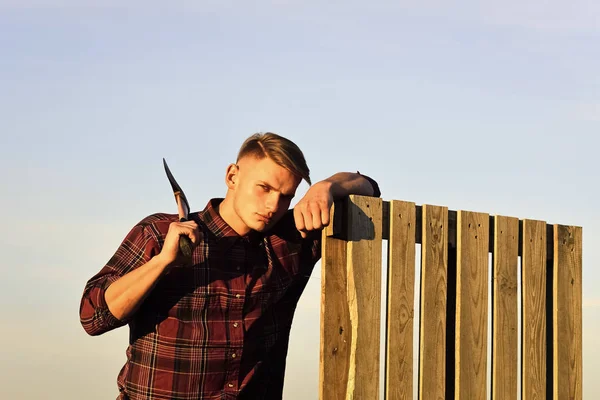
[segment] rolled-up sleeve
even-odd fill
[[[381,192],[378,184],[375,180],[368,176],[361,173],[359,172],[361,171],[357,171],[357,175],[358,174],[365,178],[370,183],[373,188],[373,192],[372,197],[379,197],[381,196]]]
[[[143,220],[129,232],[113,256],[103,268],[86,283],[80,305],[80,321],[85,331],[90,335],[99,335],[124,325],[129,321],[121,321],[111,313],[105,299],[105,294],[108,287],[122,276],[146,263],[160,251],[158,243],[150,233]]]

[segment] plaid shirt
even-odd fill
[[[147,217],[133,228],[105,267],[87,282],[81,302],[80,317],[84,329],[91,335],[97,335],[129,323],[130,336],[126,363],[118,375],[119,399],[186,399],[281,399],[288,343],[295,308],[315,264],[320,257],[320,232],[304,240],[294,227],[293,215],[290,210],[275,227],[264,235],[257,232],[241,237],[221,218],[216,210],[219,200],[210,200],[205,210],[190,216],[198,223],[201,239],[193,254],[193,267],[174,266],[162,277],[134,315],[128,321],[121,321],[111,314],[104,299],[105,292],[109,285],[125,274],[147,262],[160,252],[170,223],[177,220],[177,215],[157,214]]]

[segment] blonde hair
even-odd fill
[[[290,140],[271,132],[259,133],[254,134],[245,140],[240,149],[237,157],[237,161],[247,156],[253,156],[259,159],[267,157],[277,164],[303,179],[310,185],[310,172],[303,154],[299,147]]]

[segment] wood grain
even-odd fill
[[[355,196],[350,196],[348,244],[347,256],[348,286],[348,301],[351,325],[350,359],[346,399],[379,399],[379,394],[381,299],[382,276],[381,272],[382,254],[382,201],[378,198]]]
[[[388,253],[387,296],[387,324],[386,347],[386,391],[385,398],[389,400],[397,400],[408,399],[413,396],[413,348],[414,314],[415,254],[416,249],[415,242],[416,212],[415,203],[397,201],[390,201],[389,219],[390,223],[389,232]]]
[[[445,366],[446,358],[446,316],[447,294],[447,272],[448,212],[447,207],[424,205],[422,209],[422,243],[421,288],[419,378],[419,398],[423,400],[444,399],[446,374]]]
[[[319,399],[324,400],[345,400],[349,369],[351,332],[350,317],[347,295],[347,241],[327,236],[327,232],[323,230],[322,245],[321,306],[320,329]]]
[[[519,222],[517,218],[496,216],[494,222],[493,278],[492,301],[493,314],[492,327],[492,399],[516,400],[518,395],[517,389],[518,353],[518,261]]]
[[[455,355],[456,364],[455,387],[455,399],[469,400],[474,399],[485,399],[487,395],[487,334],[488,320],[489,218],[488,214],[458,211],[457,238],[457,289]]]
[[[522,248],[522,346],[522,400],[539,400],[546,399],[546,375],[547,371],[546,342],[547,338],[546,323],[546,300],[547,271],[546,264],[546,223],[542,221],[527,220],[523,221]]]
[[[553,311],[554,335],[553,349],[554,353],[553,364],[554,387],[553,400],[559,400],[565,399],[572,400],[582,400],[582,228],[571,226],[554,225]]]

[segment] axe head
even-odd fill
[[[184,219],[187,220],[190,211],[190,207],[187,199],[183,191],[173,176],[169,168],[165,159],[163,157],[163,163],[167,176],[172,188],[175,197],[178,204],[179,214],[180,219]]]

